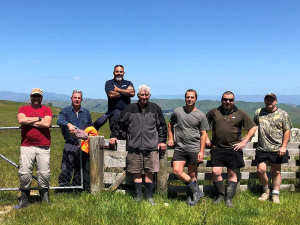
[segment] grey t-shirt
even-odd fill
[[[179,150],[189,152],[200,152],[200,131],[209,130],[209,125],[206,117],[204,113],[198,109],[191,112],[185,111],[184,107],[180,107],[175,109],[171,117],[171,123],[174,124],[174,132],[175,150]]]

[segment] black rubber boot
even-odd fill
[[[136,195],[134,199],[134,200],[139,202],[140,201],[143,199],[142,187],[142,183],[134,183],[135,187],[135,191]]]
[[[187,202],[189,206],[193,206],[197,204],[200,198],[204,196],[204,194],[200,189],[196,181],[193,181],[193,182],[188,185],[187,184],[188,192],[189,190],[192,194],[191,199],[191,201],[189,202]],[[189,197],[188,200],[189,201]]]
[[[21,196],[19,204],[13,207],[15,209],[20,209],[25,207],[29,205],[30,203],[30,190],[27,190],[21,189]]]
[[[227,192],[225,200],[226,207],[229,208],[233,208],[234,206],[232,202],[233,197],[235,193],[236,189],[238,183],[236,182],[228,181],[227,184]]]
[[[213,204],[220,204],[223,200],[224,202],[225,194],[225,187],[223,179],[222,181],[214,182],[213,183],[216,190],[218,194],[218,196],[216,200],[215,200]]]
[[[41,198],[41,202],[44,203],[48,203],[49,205],[49,189],[41,189],[43,190],[39,190],[39,193]]]
[[[156,204],[153,199],[153,195],[155,183],[153,182],[149,183],[145,183],[145,192],[146,200],[153,205],[157,205]]]

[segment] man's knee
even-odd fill
[[[175,174],[177,176],[181,176],[183,172],[183,169],[179,168],[173,168],[173,174]]]
[[[217,168],[213,167],[212,170],[213,175],[216,176],[221,176],[222,172],[222,168],[218,168],[217,166]]]
[[[262,174],[265,173],[266,173],[266,168],[262,166],[260,167],[259,165],[257,168],[258,173]]]

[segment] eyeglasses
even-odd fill
[[[235,99],[223,98],[221,99],[225,102],[230,101],[228,102],[233,102],[234,100]]]
[[[30,96],[32,97],[36,97],[41,98],[43,96],[39,94],[34,94]]]

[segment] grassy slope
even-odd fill
[[[12,211],[1,218],[5,220],[5,224],[155,224],[235,224],[251,224],[255,223],[270,224],[297,224],[300,218],[300,211],[298,206],[300,203],[300,192],[291,193],[281,192],[282,204],[278,206],[268,202],[262,203],[257,201],[259,194],[255,193],[246,192],[238,194],[234,199],[235,209],[226,209],[224,205],[218,206],[211,205],[213,196],[207,196],[194,208],[186,207],[185,196],[171,197],[168,198],[156,195],[155,199],[159,204],[153,207],[145,202],[137,203],[132,200],[131,196],[114,193],[103,192],[95,196],[84,192],[80,195],[68,194],[58,195],[51,190],[51,196],[52,206],[36,204],[19,211]],[[13,130],[3,131],[0,131],[0,154],[4,155],[15,162],[18,162],[19,155],[20,135],[20,130]],[[59,129],[51,129],[52,142],[51,147],[51,186],[57,186],[57,178],[60,171],[60,166],[62,150],[64,142]],[[4,101],[0,101],[0,127],[18,126],[16,116],[19,107],[25,104]],[[19,187],[18,170],[0,158],[0,187]],[[18,192],[13,192],[5,191],[0,193],[0,211],[3,206],[17,204],[18,200]],[[108,123],[100,130],[100,134],[109,137]],[[100,114],[96,113],[91,113],[94,121]],[[58,114],[60,109],[52,107],[53,113]],[[165,202],[169,203],[168,208],[163,205]],[[56,125],[56,119],[52,122]],[[32,184],[36,187],[36,182]]]

